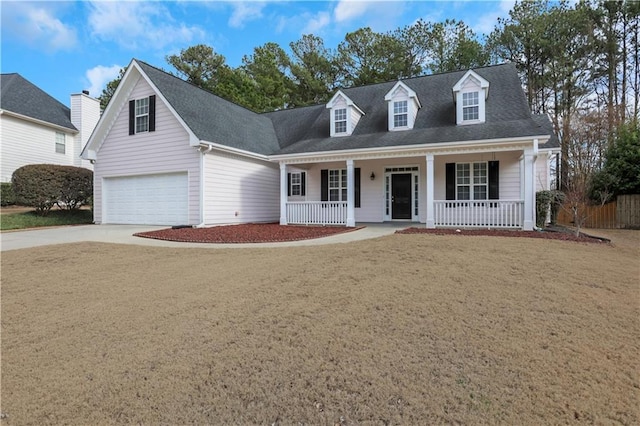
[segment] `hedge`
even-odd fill
[[[15,204],[15,196],[12,188],[12,184],[9,182],[0,183],[0,206],[7,206]]]
[[[79,167],[44,164],[22,166],[14,172],[12,178],[12,185],[16,203],[27,206],[34,207],[37,213],[44,216],[48,213],[53,206],[57,204],[60,208],[69,209],[76,209],[87,203],[93,195],[93,171]]]

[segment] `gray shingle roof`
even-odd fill
[[[489,96],[486,102],[486,122],[481,124],[457,126],[452,88],[465,75],[465,71],[424,76],[403,80],[406,85],[416,92],[422,106],[417,115],[413,130],[388,132],[388,110],[384,97],[397,82],[389,82],[346,89],[342,90],[365,114],[360,120],[351,136],[330,138],[330,111],[323,105],[273,112],[264,114],[272,119],[281,147],[279,154],[290,154],[320,151],[413,145],[418,144],[504,138],[553,134],[547,116],[534,118],[529,109],[514,64],[496,65],[473,70],[490,83]]]
[[[388,132],[387,104],[383,97],[395,86],[396,81],[350,88],[342,90],[365,114],[360,120],[351,136],[330,138],[330,112],[324,104],[259,114],[248,110],[143,62],[136,61],[175,110],[199,139],[265,155],[288,154],[424,144],[547,135],[551,135],[551,140],[543,147],[556,147],[559,143],[547,116],[533,116],[529,109],[514,64],[506,64],[475,69],[473,70],[490,83],[489,96],[486,102],[485,123],[460,126],[456,124],[452,88],[467,72],[462,71],[425,76],[402,80],[405,84],[415,91],[422,105],[412,130]]]
[[[53,124],[73,130],[77,130],[70,120],[70,109],[24,78],[20,74],[14,73],[8,74],[0,74],[0,108],[4,110],[9,111]]]
[[[552,123],[549,118],[548,114],[541,114],[537,115],[534,115],[533,118],[543,131],[543,134],[547,134],[552,135],[545,145],[540,146],[546,148],[560,148],[560,143],[558,138],[556,134]]]
[[[255,113],[211,93],[143,62],[136,61],[177,113],[200,140],[211,142],[259,154],[267,155],[279,151],[279,146],[271,120],[266,116]]]

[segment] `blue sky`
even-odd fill
[[[126,66],[134,57],[166,70],[173,70],[165,61],[165,55],[178,54],[180,50],[196,44],[207,44],[226,57],[228,65],[239,66],[243,56],[252,54],[253,48],[274,41],[287,50],[289,43],[308,33],[323,37],[326,47],[335,48],[348,32],[367,26],[378,32],[385,32],[411,23],[420,18],[434,22],[452,19],[463,20],[479,34],[488,34],[496,24],[498,17],[506,17],[514,4],[514,0],[492,1],[372,1],[347,0],[325,1],[251,1],[247,2],[163,1],[42,1],[38,2],[2,0],[0,4],[1,24],[1,73],[18,73],[63,103],[69,106],[69,95],[87,89],[93,97],[99,96],[106,83],[116,77],[120,68]]]

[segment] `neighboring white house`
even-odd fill
[[[88,96],[86,92],[71,95],[71,108],[64,105],[25,79],[19,74],[0,74],[0,144],[1,148],[0,163],[0,182],[10,182],[14,171],[20,167],[30,164],[56,164],[92,168],[91,162],[81,159],[80,155],[100,117],[100,106],[99,101]]]
[[[531,115],[515,67],[507,64],[338,90],[327,104],[256,114],[138,60],[132,61],[81,156],[94,162],[94,222],[173,225],[210,225],[278,221],[282,224],[336,224],[352,226],[359,222],[407,221],[425,224],[429,227],[497,227],[531,229],[535,226],[535,191],[550,188],[550,163],[559,152],[558,142],[548,117]]]

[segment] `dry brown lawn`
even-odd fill
[[[2,411],[6,425],[45,424],[316,424],[639,424],[640,368],[640,231],[608,231],[613,245],[515,238],[420,235],[395,235],[373,240],[330,246],[260,249],[180,249],[85,243],[13,251],[2,253]]]

